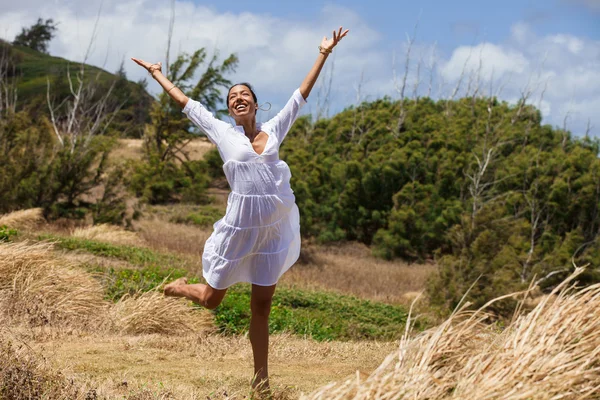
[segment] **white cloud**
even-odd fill
[[[450,87],[454,87],[462,73],[465,82],[477,75],[482,79],[481,86],[487,88],[493,76],[495,89],[502,87],[501,98],[514,101],[520,98],[523,92],[530,92],[529,102],[542,110],[543,122],[562,127],[565,116],[569,114],[567,127],[577,135],[583,134],[588,120],[600,122],[600,42],[567,34],[555,34],[538,37],[527,24],[520,22],[511,26],[511,36],[502,44],[482,43],[471,46],[462,46],[455,49],[446,62],[442,62],[439,70],[440,76]],[[600,128],[591,133],[600,137]],[[463,83],[461,93],[465,93],[467,84]],[[441,96],[448,96],[448,90]]]
[[[462,73],[467,76],[473,73],[478,73],[481,69],[481,76],[488,80],[509,73],[515,73],[520,74],[530,68],[529,62],[525,56],[517,50],[507,49],[497,45],[489,43],[484,43],[474,46],[461,46],[454,50],[450,59],[440,67],[440,71],[445,80],[453,81],[459,79]]]
[[[580,53],[584,46],[583,41],[571,35],[559,34],[557,35],[550,36],[550,40],[559,45],[565,46],[571,53],[576,54]]]

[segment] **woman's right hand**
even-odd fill
[[[154,64],[138,59],[132,57],[131,59],[139,65],[143,67],[154,77],[155,76],[153,74],[157,71],[162,72],[161,67],[162,69],[162,63],[160,62]]]

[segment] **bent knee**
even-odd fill
[[[213,310],[218,307],[221,303],[223,299],[223,296],[219,295],[210,295],[203,298],[199,299],[198,303],[205,308],[211,310]]]
[[[220,304],[222,302],[222,298],[214,299],[215,298],[210,298],[200,303],[202,306],[207,309],[212,310],[216,309]]]

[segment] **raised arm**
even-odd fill
[[[150,74],[162,87],[169,95],[169,96],[183,108],[186,104],[188,100],[188,97],[162,74],[161,67],[162,66],[161,62],[154,64],[141,60],[142,59],[130,58],[139,65],[145,68]]]
[[[317,79],[328,56],[332,51],[333,49],[342,38],[346,36],[349,31],[348,29],[342,32],[343,27],[340,27],[338,31],[333,30],[333,38],[329,39],[324,37],[319,48],[319,54],[313,66],[305,78],[300,87],[300,92],[305,100],[307,99]]]
[[[161,69],[161,63],[152,64],[136,58],[132,58],[132,60],[147,70],[152,76],[163,88],[175,102],[176,102],[184,109],[182,110],[193,123],[201,129],[212,142],[218,146],[223,132],[231,125],[218,119],[199,102],[189,98],[178,88],[163,75]]]

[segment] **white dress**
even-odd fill
[[[262,155],[257,154],[241,126],[235,126],[217,119],[199,102],[189,99],[183,110],[189,119],[200,128],[217,147],[224,163],[223,168],[231,190],[228,199],[225,216],[214,224],[214,231],[206,242],[203,254],[203,275],[209,285],[216,289],[224,289],[238,282],[248,282],[266,287],[276,284],[281,275],[292,266],[299,257],[301,240],[300,236],[299,213],[290,184],[291,173],[287,164],[279,158],[279,147],[306,101],[297,89],[285,106],[275,117],[263,124],[256,124],[258,129],[269,135]]]

